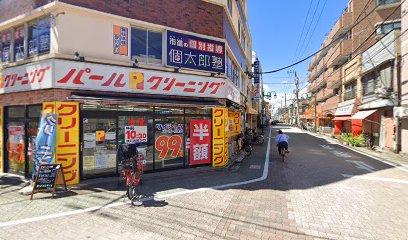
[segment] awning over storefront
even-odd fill
[[[353,119],[356,120],[362,120],[368,117],[372,114],[378,110],[368,110],[366,111],[360,111],[353,115],[350,119],[353,120]]]
[[[258,115],[258,112],[253,108],[248,108],[247,106],[246,111],[246,113],[254,115]]]
[[[350,119],[352,117],[350,116],[337,116],[331,120],[336,121],[345,121]]]
[[[131,96],[104,95],[88,94],[77,93],[69,97],[70,100],[83,101],[101,101],[118,102],[124,103],[128,102],[129,103],[142,103],[149,104],[147,103],[159,104],[163,104],[189,106],[224,106],[216,100],[199,99],[201,100],[193,99],[174,99],[153,97]]]
[[[356,108],[356,99],[351,99],[353,100],[350,100],[339,103],[335,113],[336,116],[352,115]]]

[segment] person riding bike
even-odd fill
[[[275,138],[275,141],[277,145],[278,149],[278,154],[281,154],[281,148],[283,148],[285,149],[287,153],[289,153],[288,148],[288,144],[289,136],[285,134],[284,135],[281,129],[280,131],[279,129],[278,134]]]

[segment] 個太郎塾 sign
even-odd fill
[[[212,40],[194,36],[171,31],[167,31],[167,66],[191,69],[211,72],[220,73],[225,73],[225,43],[223,42]]]

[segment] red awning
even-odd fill
[[[352,117],[350,116],[337,116],[331,120],[336,121],[345,121],[350,119]]]

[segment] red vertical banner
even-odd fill
[[[195,119],[191,119],[190,122],[190,165],[205,164],[211,163],[212,154],[211,153],[211,119],[203,120]]]

